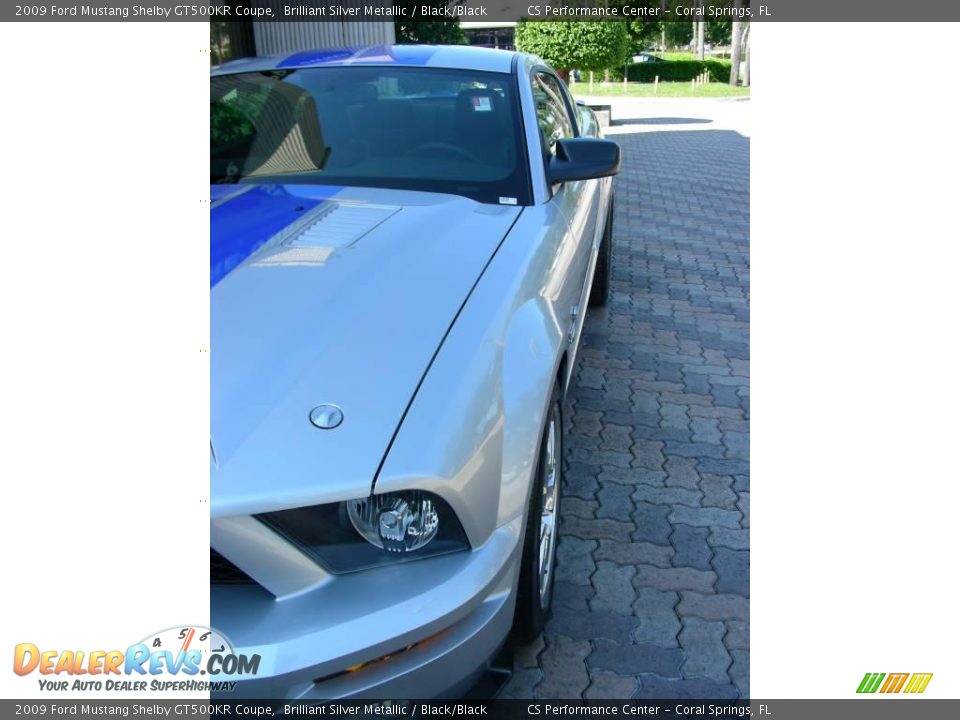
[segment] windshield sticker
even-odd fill
[[[500,196],[499,199],[499,203],[503,205],[517,205],[517,198],[511,197],[504,197]]]
[[[474,96],[472,99],[473,108],[475,112],[487,112],[492,111],[492,105],[490,97],[486,96]]]

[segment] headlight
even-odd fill
[[[434,501],[429,494],[419,491],[405,493],[383,495],[346,502],[348,515],[355,529],[370,543],[391,552],[402,553],[413,551],[425,547],[437,534],[439,527],[439,518]]]
[[[340,503],[313,506],[263,514],[255,516],[288,540],[332,573],[346,573],[398,562],[419,559],[469,549],[469,543],[458,519],[447,503],[432,493],[415,490],[367,497]]]

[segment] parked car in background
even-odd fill
[[[658,62],[663,62],[663,59],[651,53],[646,52],[642,52],[632,57],[632,63]]]
[[[230,698],[428,697],[457,695],[470,687],[513,629],[527,639],[539,634],[550,611],[562,474],[563,402],[573,371],[587,305],[605,303],[609,286],[612,221],[612,179],[621,164],[618,145],[603,138],[593,112],[573,102],[562,80],[538,58],[513,52],[465,47],[392,46],[244,59],[216,68],[211,79],[211,621],[239,653],[260,654],[259,674],[242,677]]]

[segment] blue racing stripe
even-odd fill
[[[437,47],[400,45],[394,46],[380,46],[359,48],[307,50],[295,53],[276,64],[278,68],[318,67],[327,65],[338,66],[360,65],[367,64],[373,65],[394,64],[409,66],[426,66],[438,51]]]
[[[210,261],[210,287],[214,286],[271,238],[322,201],[322,197],[310,198],[292,196],[280,185],[262,185],[240,195],[211,210]]]
[[[332,64],[333,65],[340,65],[357,53],[358,48],[341,48],[339,49],[321,49],[307,50],[295,53],[284,59],[277,64],[277,68],[293,68]]]
[[[241,186],[230,184],[219,184],[210,186],[210,197],[211,203],[215,203],[229,197],[238,195],[243,190],[245,186]]]

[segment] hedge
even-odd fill
[[[630,82],[653,82],[656,75],[661,81],[689,81],[694,79],[706,70],[710,73],[711,80],[715,82],[727,82],[730,76],[731,68],[731,62],[727,60],[706,59],[708,60],[686,60],[655,62],[634,63],[627,66],[627,77]],[[610,72],[611,79],[619,81],[623,79],[623,66],[616,68],[612,68]]]

